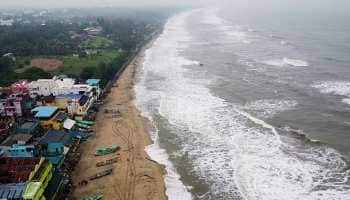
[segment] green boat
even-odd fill
[[[94,122],[92,121],[81,120],[77,120],[77,123],[91,126],[94,125]]]
[[[117,145],[110,145],[112,146],[97,148],[96,151],[95,155],[97,156],[101,156],[109,154],[114,153],[120,149],[121,148]]]
[[[90,127],[91,126],[83,124],[77,123],[76,124],[77,126],[81,128],[89,129]]]

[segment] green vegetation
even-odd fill
[[[98,78],[102,80],[102,85],[111,80],[118,71],[130,57],[131,53],[137,49],[157,31],[161,28],[164,21],[173,11],[138,10],[138,9],[126,11],[124,9],[100,8],[102,9],[64,10],[55,10],[44,16],[39,16],[32,14],[16,13],[13,18],[26,19],[26,21],[19,20],[11,26],[0,26],[0,56],[11,53],[15,56],[16,61],[5,59],[0,59],[0,86],[6,86],[20,79],[24,79],[33,80],[41,78],[48,78],[60,74],[65,74],[77,79]],[[28,67],[33,59],[41,69]],[[103,31],[91,33],[88,28],[98,28]],[[63,62],[63,67],[58,67],[62,64],[56,61],[59,60]],[[55,71],[44,71],[46,69]],[[118,51],[120,49],[124,50],[122,52]],[[52,60],[38,58],[48,58]]]
[[[18,80],[24,79],[29,80],[35,80],[39,78],[47,78],[51,77],[51,74],[41,69],[36,68],[32,68],[28,69],[22,73],[18,74],[13,71],[15,64],[11,59],[5,57],[1,57],[0,60],[0,74],[4,74],[0,80],[0,86],[5,86],[10,84]]]
[[[122,56],[122,54],[115,50],[104,50],[94,55],[81,57],[67,56],[63,56],[58,58],[63,61],[64,65],[64,66],[55,71],[54,74],[63,74],[61,73],[68,74],[77,75],[79,76],[82,70],[87,67],[97,67],[98,64],[102,62],[107,63],[111,62],[114,59],[116,59]]]
[[[105,37],[95,36],[83,42],[80,46],[84,49],[105,49],[111,47],[113,42]]]

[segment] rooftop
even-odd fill
[[[33,109],[32,108],[32,112],[36,112],[35,117],[38,118],[44,118],[51,117],[58,109],[58,107],[52,106],[40,106],[38,107],[37,107]]]
[[[26,133],[31,132],[37,128],[39,127],[39,122],[37,121],[27,121],[25,122],[18,127],[16,132],[21,133]]]
[[[96,86],[100,83],[100,79],[88,79],[88,81],[87,79],[85,83],[91,86]]]
[[[29,182],[24,192],[23,197],[23,198],[28,199],[34,199],[35,196],[38,191],[41,187],[42,183],[40,182]]]
[[[61,131],[50,131],[41,139],[40,143],[44,144],[51,143],[61,143],[67,145],[69,145],[71,143],[71,139],[69,134],[65,132]]]
[[[10,184],[0,185],[0,199],[22,199],[22,196],[24,191],[26,187],[26,184],[24,183],[21,183],[17,184]]]
[[[65,95],[60,95],[56,96],[56,99],[67,99],[74,100],[78,100],[83,96],[79,94],[67,94]]]
[[[24,144],[26,144],[31,140],[33,136],[30,134],[13,134],[15,135],[11,135],[8,137],[6,139],[2,144],[4,146],[12,146],[14,144],[18,144],[18,142],[24,142]]]
[[[39,125],[39,124],[40,123],[36,122],[32,121],[34,122],[27,122],[23,123],[20,127],[22,129],[32,129]]]
[[[54,118],[54,120],[59,122],[63,122],[67,117],[66,113],[62,112],[59,112]]]

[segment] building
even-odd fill
[[[56,76],[51,79],[40,79],[36,81],[29,83],[29,87],[30,95],[31,97],[42,96],[48,96],[52,95],[55,96],[63,94],[69,94],[71,91],[71,89],[75,83],[75,80],[70,78],[65,78],[57,76]]]
[[[22,199],[27,200],[36,200],[51,199],[50,195],[45,198],[44,194],[52,178],[52,172],[53,170],[52,163],[48,160],[44,158],[0,158],[0,199],[9,199],[18,200]]]
[[[97,99],[100,97],[101,93],[101,88],[100,84],[101,80],[99,79],[87,79],[85,83],[90,86],[93,87],[93,92],[95,97],[96,95]]]
[[[69,133],[64,132],[60,131],[49,131],[40,141],[41,149],[43,157],[44,156],[51,161],[54,166],[61,166],[64,160],[65,156],[69,149],[69,147],[72,143],[72,139]]]
[[[36,153],[36,149],[32,142],[33,140],[33,136],[29,134],[12,134],[14,135],[10,135],[1,143],[0,148],[4,157],[25,157],[27,158],[34,157]]]
[[[24,115],[26,113],[32,108],[34,103],[31,98],[27,94],[17,93],[13,93],[1,99],[0,100],[0,112],[1,116],[14,117],[20,117]]]
[[[69,114],[76,116],[82,116],[82,117],[87,115],[88,111],[95,101],[95,99],[92,95],[86,96],[88,95],[81,95],[80,98],[74,99],[70,99],[72,100],[68,101],[67,109]]]
[[[28,84],[29,91],[31,97],[44,96],[57,96],[62,95],[77,94],[84,95],[82,94],[92,93],[95,87],[97,86],[91,86],[87,84],[75,84],[75,80],[70,78],[64,78],[57,76],[56,76],[51,79],[40,79],[36,81],[34,81]]]
[[[41,127],[45,129],[50,129],[59,130],[63,129],[63,124],[67,117],[66,113],[59,110],[59,108],[55,106],[41,106],[34,108],[32,111],[33,114],[34,112],[34,117],[39,120],[40,120]]]
[[[14,22],[14,20],[12,19],[0,19],[0,26],[12,26]]]
[[[1,184],[0,187],[0,199],[13,200],[18,200],[23,198],[23,194],[26,187],[26,183],[14,183],[10,184]]]
[[[100,34],[103,30],[103,28],[99,26],[97,27],[88,27],[84,29],[85,32],[90,35],[96,35]]]
[[[28,181],[32,172],[35,170],[36,165],[38,165],[41,159],[39,158],[17,158],[4,157],[0,158],[0,183],[2,184],[19,183],[23,183]]]
[[[35,120],[27,120],[18,124],[15,130],[16,133],[19,134],[29,134],[33,136],[39,136],[41,135],[40,122]]]
[[[29,85],[28,81],[24,80],[20,80],[12,84],[9,88],[12,94],[28,94],[29,90]]]
[[[14,54],[12,53],[7,53],[3,55],[3,57],[7,57],[10,58],[14,63],[16,60],[16,58]]]

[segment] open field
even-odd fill
[[[104,37],[96,36],[94,36],[83,42],[80,46],[84,49],[104,49],[108,48],[112,45],[112,41]]]

